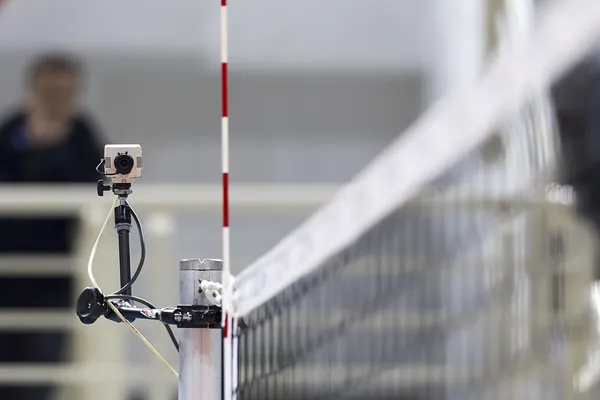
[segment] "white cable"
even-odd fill
[[[178,378],[178,373],[166,360],[158,351],[143,335],[132,323],[128,321],[110,301],[107,301],[107,304],[116,315],[125,323],[129,326],[129,327],[151,351],[156,357],[160,359],[167,368]],[[93,286],[98,288],[102,292],[93,274],[93,264],[99,242],[106,228],[116,206],[119,198],[115,196],[115,198],[91,250],[87,265],[88,275]]]

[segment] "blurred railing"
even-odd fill
[[[9,383],[33,384],[56,383],[63,388],[57,399],[126,400],[132,389],[143,387],[148,400],[170,399],[175,391],[176,381],[156,360],[136,364],[131,361],[131,344],[135,339],[122,325],[101,321],[91,326],[82,326],[72,310],[65,311],[0,309],[0,331],[17,329],[34,330],[63,329],[72,333],[74,341],[69,353],[71,361],[60,365],[24,364],[0,364],[0,384]],[[35,216],[70,213],[79,216],[82,221],[77,253],[71,257],[48,256],[40,257],[0,257],[0,276],[19,275],[47,276],[71,274],[76,280],[74,298],[82,287],[89,285],[86,267],[89,252],[111,203],[111,195],[100,199],[91,186],[80,187],[0,186],[0,214]],[[217,186],[169,185],[140,185],[135,187],[131,202],[142,216],[149,252],[144,274],[144,294],[149,293],[152,301],[163,307],[177,297],[177,257],[174,247],[178,236],[174,234],[177,217],[191,215],[219,215],[221,211],[221,188]],[[250,185],[234,187],[231,192],[231,205],[236,214],[249,214],[271,213],[277,210],[286,213],[302,211],[308,213],[332,197],[336,188],[331,186],[283,186]],[[102,241],[95,264],[95,276],[107,291],[118,286],[117,248],[112,234]],[[573,198],[551,189],[547,194],[551,204],[546,203],[545,212],[558,230],[573,226],[565,210]],[[581,305],[589,301],[590,269],[563,281],[564,296],[570,299],[569,304]],[[155,324],[139,323],[140,328],[173,364],[177,365],[177,357],[161,327]],[[571,344],[572,351],[579,354],[578,360],[571,360],[570,369],[579,369],[589,356],[588,341],[577,338]],[[576,235],[576,242],[588,236]],[[218,256],[213,254],[199,254],[197,256]],[[589,258],[591,254],[579,254]],[[535,209],[540,204],[531,204]]]
[[[0,364],[0,384],[12,383],[27,384],[55,383],[63,387],[59,399],[114,400],[125,400],[133,388],[144,387],[148,400],[170,399],[175,392],[176,381],[160,363],[153,360],[135,365],[131,361],[130,341],[136,340],[124,326],[101,321],[91,326],[82,326],[73,311],[0,309],[0,331],[21,329],[29,331],[55,329],[66,330],[73,335],[70,362],[58,365],[38,364]],[[93,186],[19,186],[0,186],[0,215],[44,216],[69,214],[79,216],[82,222],[76,253],[73,257],[50,256],[34,257],[0,257],[0,277],[12,276],[50,276],[71,274],[75,279],[74,300],[80,289],[90,285],[86,267],[90,250],[111,204],[112,196],[98,197]],[[152,293],[150,300],[162,307],[177,299],[178,263],[175,247],[176,218],[190,214],[219,215],[222,209],[221,187],[215,186],[158,184],[154,185],[136,184],[130,201],[141,215],[149,251],[143,275],[145,293]],[[284,213],[303,211],[307,213],[332,197],[336,187],[327,186],[235,185],[230,192],[230,205],[236,214],[254,214],[279,210]],[[117,244],[111,235],[107,235],[97,253],[94,272],[97,280],[108,291],[118,286]],[[177,359],[166,336],[159,325],[140,324],[142,330],[173,364],[177,365]],[[219,254],[197,254],[198,257],[219,257]]]

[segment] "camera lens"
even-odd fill
[[[129,174],[132,170],[134,166],[134,160],[130,155],[126,154],[119,154],[115,159],[115,167],[117,174],[125,175]]]

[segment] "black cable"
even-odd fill
[[[109,295],[104,298],[107,300],[114,299],[118,299],[129,300],[140,303],[152,309],[156,309],[156,307],[146,300],[142,298],[134,296],[122,294],[112,294],[114,295]],[[170,326],[167,324],[161,321],[166,329],[168,334],[176,349],[179,353],[179,344]]]
[[[126,204],[130,209],[132,217],[136,225],[140,241],[140,259],[135,272],[130,281],[126,283],[123,287],[113,294],[105,297],[106,300],[113,299],[120,299],[129,300],[143,304],[152,309],[156,309],[156,307],[146,300],[142,298],[130,295],[122,294],[129,289],[141,274],[145,262],[146,254],[146,245],[143,230],[140,219],[135,211],[127,201]],[[169,336],[178,353],[179,351],[179,344],[170,326],[162,322]],[[98,169],[103,162],[103,161],[98,165]]]
[[[138,216],[132,207],[131,207],[127,201],[126,204],[131,210],[131,214],[136,225],[138,231],[140,242],[140,260],[137,268],[133,276],[130,281],[126,283],[123,287],[118,290],[115,294],[122,294],[129,289],[138,278],[142,271],[145,262],[146,254],[146,245],[142,227]]]
[[[156,309],[156,307],[146,300],[135,296],[123,294],[126,290],[130,288],[140,275],[144,266],[146,255],[146,245],[143,230],[140,219],[132,207],[126,202],[131,211],[131,214],[136,225],[138,231],[140,242],[140,260],[133,276],[130,281],[115,293],[106,297],[106,299],[120,299],[131,300],[143,304],[152,309]],[[164,323],[163,324],[177,351],[179,352],[179,345],[171,327]]]

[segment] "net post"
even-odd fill
[[[222,377],[223,372],[222,341],[222,333],[220,329],[189,328],[180,330],[180,354],[178,400],[221,400],[223,393]],[[210,305],[208,299],[199,292],[199,281],[206,280],[220,283],[222,278],[222,261],[213,259],[188,259],[180,261],[180,305]]]

